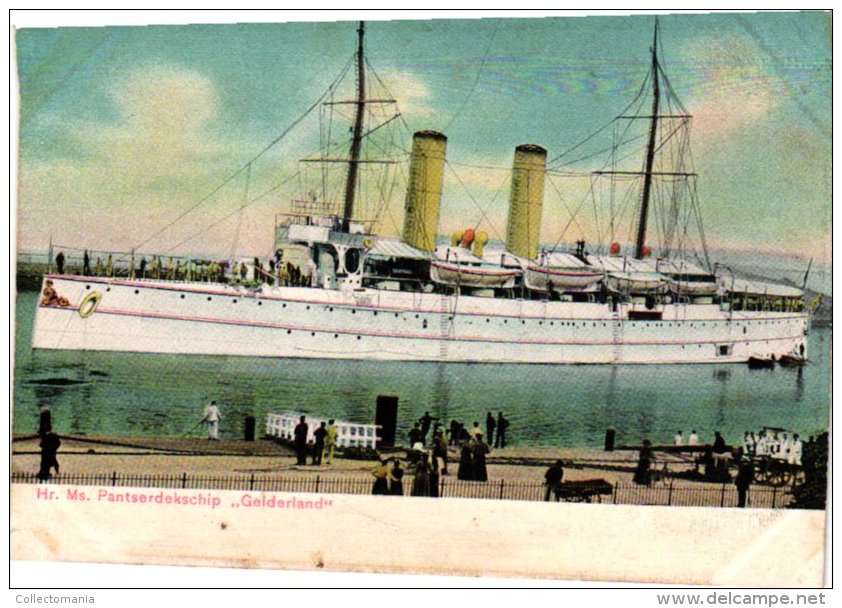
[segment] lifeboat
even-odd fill
[[[487,288],[508,288],[514,286],[516,278],[521,275],[521,270],[489,265],[458,263],[443,261],[432,261],[430,271],[432,280],[437,283],[457,286]]]
[[[641,272],[609,272],[606,276],[606,284],[610,290],[617,292],[630,293],[651,293],[663,291],[667,284],[667,278],[659,273]]]

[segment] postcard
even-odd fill
[[[821,587],[824,575],[831,370],[831,19],[822,12],[409,18],[317,13],[301,20],[221,22],[225,14],[201,13],[189,24],[84,23],[13,30],[18,93],[16,281],[10,489],[12,560],[443,576],[743,587]]]

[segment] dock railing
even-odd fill
[[[363,495],[371,494],[374,479],[370,476],[351,476],[320,472],[302,476],[276,476],[249,474],[229,475],[158,474],[110,473],[57,475],[45,482],[38,479],[36,472],[12,472],[10,479],[12,483],[31,484],[217,490]],[[644,486],[626,482],[612,484],[610,493],[593,493],[583,502],[600,503],[604,505],[683,506],[722,508],[737,507],[737,492],[734,484],[674,484],[670,482]],[[443,475],[439,482],[438,495],[443,498],[465,498],[494,500],[543,501],[546,495],[546,484],[534,481],[508,481],[504,479],[490,479],[486,482],[466,481]],[[787,507],[792,501],[791,487],[757,486],[749,488],[746,507],[774,509]],[[411,496],[413,483],[413,475],[405,475],[401,494]],[[578,489],[587,489],[587,484],[579,483]]]

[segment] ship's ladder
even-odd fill
[[[440,360],[444,361],[448,359],[449,353],[449,345],[454,336],[453,325],[453,319],[455,312],[455,308],[456,298],[443,291],[440,296],[439,327],[440,332],[439,349],[439,354]]]
[[[611,360],[613,364],[622,363],[623,335],[622,304],[618,304],[612,312],[612,319],[611,323],[612,335],[612,349]]]

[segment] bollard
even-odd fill
[[[614,451],[614,447],[616,431],[613,427],[608,427],[606,430],[604,451],[609,452]]]
[[[252,443],[255,439],[255,435],[256,421],[255,417],[251,415],[247,415],[245,418],[244,436],[244,440]]]

